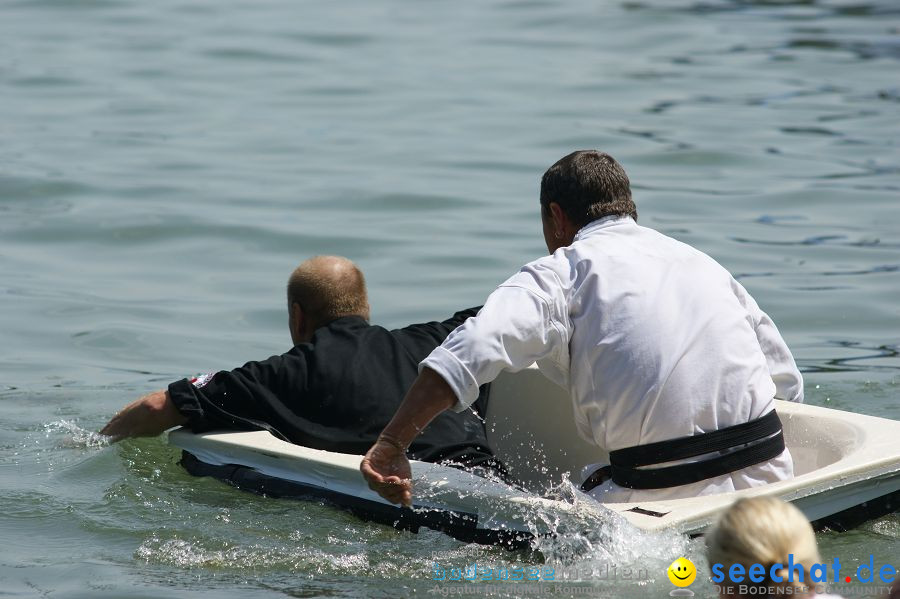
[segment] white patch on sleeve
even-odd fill
[[[195,388],[201,388],[207,385],[213,378],[215,373],[207,373],[191,379],[191,382]]]

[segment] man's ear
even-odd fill
[[[566,216],[560,205],[556,202],[550,202],[548,206],[552,224],[554,229],[554,233],[560,233],[562,229],[562,219]]]
[[[553,233],[555,238],[563,242],[563,245],[569,245],[572,241],[578,230],[571,221],[560,205],[556,202],[550,202],[548,206],[550,213]]]
[[[295,346],[296,345],[302,342],[303,333],[306,322],[306,317],[304,311],[299,303],[294,302],[290,304],[289,313],[289,327],[292,340]]]

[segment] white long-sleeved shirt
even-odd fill
[[[803,381],[790,352],[774,324],[739,283],[724,268],[702,252],[637,223],[629,217],[606,217],[581,228],[572,244],[524,266],[491,294],[480,312],[455,331],[419,365],[435,370],[448,382],[459,400],[455,409],[464,410],[477,396],[479,385],[492,381],[503,369],[516,371],[536,362],[544,374],[570,391],[576,424],[583,438],[607,451],[713,431],[762,416],[774,408],[773,398],[803,401]],[[669,489],[629,490],[607,481],[590,492],[599,501],[659,500],[730,491],[790,478],[794,472],[788,450],[774,460],[721,476]]]

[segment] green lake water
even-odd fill
[[[292,268],[311,254],[340,253],[358,262],[368,277],[374,322],[391,327],[441,317],[478,302],[522,264],[543,254],[537,198],[540,176],[550,164],[574,149],[600,148],[616,156],[630,173],[641,222],[691,244],[728,266],[779,325],[806,377],[808,403],[900,420],[900,7],[895,0],[735,0],[383,2],[4,0],[0,3],[0,510],[0,597],[434,597],[433,567],[542,565],[535,555],[466,546],[437,533],[400,534],[317,504],[262,498],[184,473],[163,437],[108,446],[92,435],[124,403],[184,376],[231,367],[289,349],[283,284]],[[665,567],[682,554],[702,563],[702,542],[629,530],[598,513],[595,523],[539,547],[548,563],[591,570],[595,574],[550,590],[552,596],[634,597],[669,596]],[[877,562],[898,562],[900,519],[895,513],[847,534],[819,533],[822,555],[854,567],[874,553]],[[538,596],[510,581],[477,588],[494,596]],[[697,596],[712,596],[711,586],[694,583]]]

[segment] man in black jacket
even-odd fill
[[[368,323],[369,307],[363,274],[349,259],[333,256],[319,256],[305,261],[292,274],[288,283],[289,326],[294,347],[287,353],[258,362],[250,362],[239,368],[177,381],[126,406],[100,432],[116,440],[139,436],[155,436],[171,427],[185,424],[196,432],[218,429],[266,429],[287,441],[312,448],[363,455],[395,412],[409,385],[416,379],[419,363],[457,327],[478,310],[474,308],[457,313],[445,321],[413,325],[392,331]],[[483,419],[488,390],[484,388],[472,412],[446,413],[434,420],[409,448],[409,457],[430,462],[446,461],[467,466],[497,466],[487,443]]]

